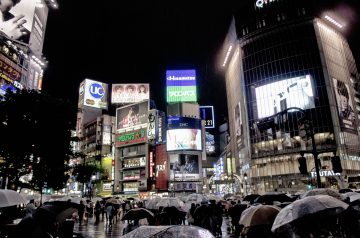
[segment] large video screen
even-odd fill
[[[201,151],[202,149],[202,145],[201,130],[199,129],[174,129],[170,130],[167,130],[167,151],[188,150],[194,150]]]
[[[197,179],[199,176],[200,169],[199,168],[199,157],[198,155],[188,154],[180,154],[176,155],[171,155],[170,158],[170,178],[175,178],[175,180],[190,180]]]
[[[287,79],[257,87],[255,88],[257,108],[258,114],[258,118],[261,118],[273,115],[291,107],[298,107],[302,109],[310,109],[315,107],[314,99],[314,95],[313,91],[312,82],[310,75],[306,75],[304,76]]]

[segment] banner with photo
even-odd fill
[[[150,96],[150,90],[149,84],[113,84],[112,87],[111,103],[113,104],[134,103],[146,100],[149,100]]]
[[[354,111],[354,107],[352,101],[349,86],[343,82],[334,78],[333,77],[334,90],[337,103],[338,110],[339,120],[341,131],[345,131],[350,133],[357,134],[356,125],[356,116]]]
[[[191,180],[198,179],[199,177],[199,156],[194,154],[177,154],[175,155],[170,155],[170,178],[177,180]]]
[[[117,109],[116,112],[117,130],[120,130],[143,125],[147,125],[148,119],[148,115],[149,101],[143,101],[143,102],[123,107]]]

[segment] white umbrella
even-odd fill
[[[350,203],[355,202],[353,201],[359,200],[360,202],[360,193],[354,192],[346,192],[348,193],[344,193],[343,195],[345,198],[349,198]]]
[[[0,208],[3,207],[7,207],[22,204],[27,204],[28,202],[22,195],[13,190],[8,190],[0,189]]]
[[[301,218],[307,216],[321,212],[325,212],[327,211],[330,213],[328,215],[338,214],[347,209],[349,205],[333,197],[326,195],[314,195],[316,196],[311,196],[300,199],[295,201],[284,208],[280,211],[275,220],[271,230],[274,232],[277,229],[292,222]]]
[[[326,195],[337,198],[338,199],[343,200],[344,198],[344,196],[337,191],[333,189],[327,188],[315,188],[317,189],[310,190],[300,195],[300,199],[301,198],[318,195]]]
[[[208,202],[209,200],[205,195],[201,194],[198,194],[194,193],[189,195],[188,194],[186,201],[187,202],[201,203],[202,202]]]
[[[146,203],[145,207],[148,209],[156,209],[156,205],[160,200],[161,202],[161,197],[154,197],[156,198],[152,198],[148,201]]]
[[[111,198],[105,201],[107,202],[105,203],[109,203],[116,204],[120,205],[122,201],[120,199],[112,198]]]
[[[176,198],[163,198],[155,205],[156,209],[158,209],[160,207],[167,207],[174,206],[179,208],[183,208],[185,205],[180,199]]]

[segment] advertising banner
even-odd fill
[[[128,169],[126,168],[130,168],[145,167],[146,165],[146,157],[139,157],[137,158],[128,158],[123,160],[123,166],[121,167]]]
[[[116,147],[132,144],[146,142],[147,138],[146,134],[146,128],[143,128],[141,129],[128,132],[124,132],[116,136]]]
[[[166,70],[166,79],[167,85],[166,89],[167,93],[167,102],[197,102],[196,78],[196,70]]]
[[[214,128],[215,126],[214,110],[213,106],[201,106],[199,107],[200,111],[200,118],[205,121],[205,128]]]
[[[148,139],[150,142],[155,141],[156,137],[156,123],[157,111],[154,109],[150,110],[149,109],[148,120],[148,135]]]
[[[11,83],[15,81],[20,81],[21,79],[21,68],[15,65],[9,60],[5,60],[6,58],[5,56],[1,55],[3,57],[0,57],[0,77]]]
[[[139,103],[119,108],[116,110],[117,130],[117,131],[130,128],[137,126],[146,125],[148,121],[148,107],[149,109],[148,101],[144,101]]]
[[[238,150],[242,149],[244,146],[244,131],[242,120],[241,105],[239,101],[234,110],[235,124],[234,122],[235,126],[236,142]]]
[[[42,35],[42,40],[44,34],[43,30],[46,23],[46,18],[41,17],[38,13],[37,18],[37,22],[34,27],[34,23],[35,15],[36,8],[47,8],[46,4],[42,1],[36,0],[21,0],[16,3],[12,6],[10,6],[2,11],[3,21],[0,25],[1,31],[8,37],[14,40],[20,41],[26,44],[29,44],[30,35],[35,28],[37,29],[36,34],[39,34],[41,29]],[[46,14],[47,16],[47,11],[43,10]],[[40,21],[41,25],[38,25]],[[43,27],[40,26],[43,25]]]
[[[39,3],[35,6],[35,10],[31,32],[29,42],[29,46],[32,51],[35,55],[40,56],[42,55],[43,44],[44,40],[46,26],[48,14],[48,8],[44,2],[43,0],[38,0],[37,3]]]
[[[156,132],[156,144],[162,144],[166,142],[166,134],[165,136],[166,131],[165,118],[165,113],[162,111],[157,111],[157,115]]]
[[[105,179],[110,180],[112,177],[112,158],[110,157],[104,157],[106,158],[102,158],[101,163],[102,167],[104,170],[103,178],[101,179]]]
[[[139,102],[145,100],[149,100],[150,96],[149,84],[113,84],[112,87],[111,103],[113,104],[134,103]]]
[[[312,81],[310,75],[304,75],[306,76],[297,77],[283,80],[261,86],[255,88],[256,99],[258,115],[258,119],[273,115],[291,107],[297,107],[305,110],[308,109],[315,108],[313,89],[312,85]]]
[[[168,117],[168,124],[167,128],[168,130],[175,129],[201,129],[201,120],[195,118],[183,117]]]
[[[357,134],[356,125],[356,116],[354,112],[354,107],[351,98],[350,89],[349,91],[349,86],[343,82],[334,78],[333,77],[334,89],[337,103],[339,119],[341,131],[345,131],[350,133]]]
[[[199,177],[199,159],[198,155],[188,154],[177,154],[175,155],[171,155],[170,158],[170,176],[171,178],[175,178],[175,180],[191,180],[198,179]]]
[[[84,105],[87,106],[102,109],[107,109],[107,94],[108,86],[107,84],[92,80],[88,79],[85,79],[84,96]]]
[[[156,145],[155,162],[156,160],[155,173],[156,181],[155,185],[156,189],[161,190],[166,190],[168,189],[168,185],[169,173],[167,163],[167,156],[166,149],[165,145],[158,145],[157,147]]]
[[[201,130],[199,129],[175,129],[171,130],[167,130],[167,151],[186,150],[194,150],[201,151],[202,149],[202,145]]]
[[[85,81],[84,81],[80,83],[79,90],[79,94],[78,107],[82,107],[84,105],[84,101],[85,85]]]

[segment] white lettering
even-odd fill
[[[169,92],[169,96],[172,97],[186,97],[195,96],[195,92],[193,91],[171,91],[173,92]]]
[[[196,79],[196,78],[192,76],[182,77],[170,76],[166,78],[168,79],[166,80],[173,81],[187,81],[187,80],[191,81]]]

